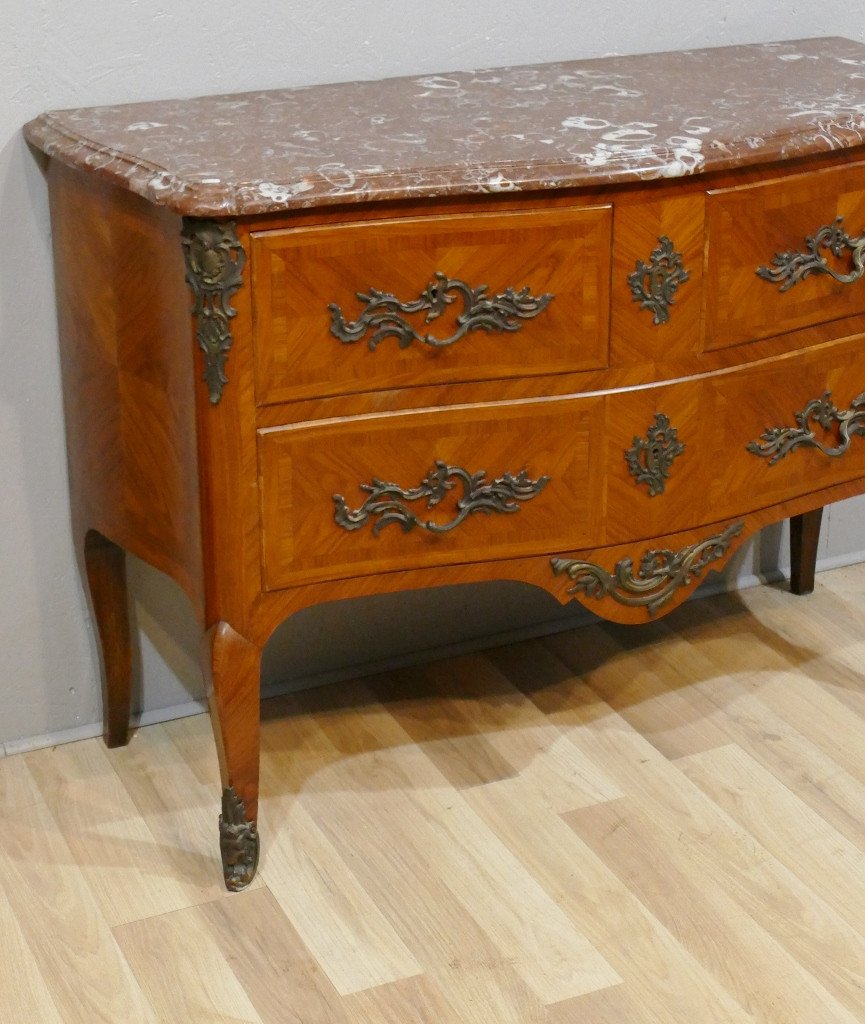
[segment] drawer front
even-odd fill
[[[608,205],[522,213],[461,215],[262,232],[251,237],[257,403],[277,403],[305,397],[345,394],[401,386],[477,380],[602,368],[608,363],[610,253],[612,214]]]
[[[707,197],[707,291],[704,349],[714,350],[859,313],[865,311],[865,282],[862,278],[865,243],[865,163],[833,169],[710,193]]]
[[[259,435],[265,580],[270,590],[301,582],[394,570],[565,550],[597,541],[602,517],[602,397],[587,397],[550,403],[541,401],[363,417],[336,422],[264,429]]]
[[[403,569],[550,553],[642,541],[746,514],[833,485],[865,477],[865,337],[856,337],[726,371],[651,386],[568,398],[417,411],[261,429],[259,443],[265,580],[268,590],[308,582]]]
[[[865,409],[857,413],[853,400],[865,393],[865,337],[852,342],[830,345],[797,354],[739,375],[711,380],[705,406],[714,422],[708,452],[713,466],[730,465],[726,482],[717,474],[709,486],[712,506],[719,517],[773,504],[826,487],[865,476],[865,437],[857,436],[865,424]]]
[[[608,395],[605,415],[606,543],[619,543],[663,534],[742,515],[826,487],[865,476],[865,338],[859,337],[697,378]],[[854,401],[862,394],[861,407]]]

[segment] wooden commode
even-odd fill
[[[220,842],[227,886],[242,889],[256,871],[261,648],[280,621],[310,604],[375,593],[495,579],[525,580],[618,622],[639,623],[674,608],[754,530],[791,517],[795,592],[811,590],[821,508],[865,487],[865,264],[865,46],[841,39],[816,39],[48,113],[26,126],[27,139],[48,156],[74,530],[101,638],[107,742],[125,744],[129,727],[131,654],[124,571],[125,550],[165,572],[187,592],[199,619],[223,784]]]

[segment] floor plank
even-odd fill
[[[38,752],[24,756],[39,789],[91,890],[106,921],[113,925],[190,906],[208,895],[166,870],[164,854],[114,769],[100,740],[95,739],[59,747],[49,759]]]
[[[857,1018],[796,961],[795,957],[756,922],[727,890],[722,879],[712,878],[690,854],[688,846],[659,829],[649,811],[627,799],[615,803],[582,809],[567,816],[569,824],[642,903],[745,1009],[761,1008],[758,1019],[773,1024],[828,1018],[836,1024],[855,1024]]]
[[[144,1024],[156,1024],[157,1019],[117,945],[80,868],[36,786],[23,756],[10,756],[0,761],[0,828],[3,862],[0,872],[0,888],[39,969],[45,991],[66,1024],[114,1024],[118,1021],[140,1021]],[[1,1008],[3,1020],[21,1020],[17,994],[4,986],[9,1003]]]
[[[197,907],[117,926],[113,932],[140,984],[159,1014],[159,1020],[192,1024],[263,1024],[261,1019],[221,948],[207,919]]]

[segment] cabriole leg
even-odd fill
[[[91,530],[85,534],[83,553],[92,609],[97,628],[102,664],[104,735],[108,747],[122,746],[128,742],[130,716],[132,660],[126,575],[125,551],[97,531]]]
[[[238,634],[228,623],[219,622],[206,633],[203,645],[203,668],[208,687],[211,717],[219,758],[223,792],[219,827],[220,845],[225,883],[229,890],[237,891],[246,887],[254,877],[259,859],[259,838],[257,826],[260,732],[260,649]]]
[[[815,582],[815,571],[823,508],[818,509],[790,518],[791,584],[791,591],[799,596],[813,593]]]

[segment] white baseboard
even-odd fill
[[[0,756],[9,756],[34,750],[101,736],[103,728],[101,723],[93,723],[38,736],[10,741],[0,744]],[[131,727],[135,728],[165,722],[198,714],[208,711],[206,703],[201,701],[192,701],[181,704],[147,711],[132,716]]]

